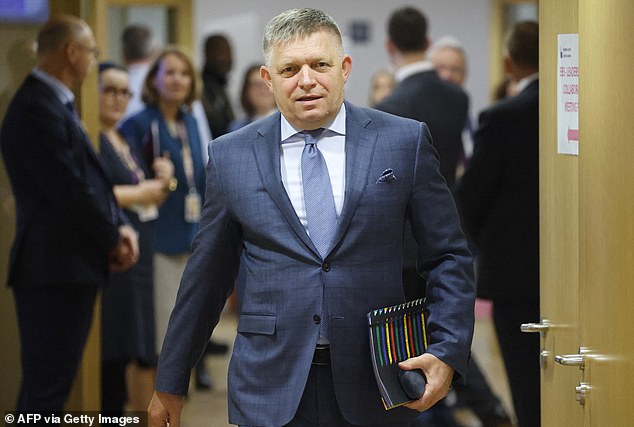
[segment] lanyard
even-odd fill
[[[183,122],[179,121],[177,124],[177,129],[181,140],[182,146],[182,151],[183,165],[185,172],[187,180],[189,193],[197,192],[195,185],[194,174],[194,167],[193,158],[186,129]]]
[[[104,134],[105,137],[108,142],[113,148],[120,159],[125,165],[135,178],[137,183],[143,181],[145,177],[144,173],[132,155],[129,147],[126,143],[120,144],[112,141]]]
[[[193,158],[186,129],[182,121],[177,122],[177,129],[178,135],[181,141],[182,148],[181,150],[182,160],[188,186],[188,193],[197,192],[195,185],[194,174]],[[150,128],[152,136],[153,150],[154,157],[160,156],[159,124],[157,118],[151,122]]]

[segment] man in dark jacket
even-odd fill
[[[94,65],[97,50],[92,32],[85,22],[75,17],[63,15],[50,19],[38,34],[38,64],[15,94],[6,114],[0,135],[2,152],[16,202],[17,220],[16,237],[10,254],[8,283],[14,292],[21,344],[22,382],[16,410],[23,412],[59,412],[63,410],[79,363],[92,318],[97,289],[106,284],[109,270],[128,269],[138,258],[136,234],[130,226],[124,225],[124,218],[116,204],[111,185],[82,126],[74,106],[73,90],[79,89],[88,71]]]

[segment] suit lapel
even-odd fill
[[[336,234],[330,249],[335,248],[343,237],[355,212],[365,188],[370,165],[377,139],[377,132],[367,128],[371,120],[362,110],[346,102],[346,172],[345,199]],[[308,236],[293,207],[281,180],[280,161],[280,118],[278,113],[262,124],[258,130],[258,140],[253,144],[253,148],[260,176],[265,187],[281,213],[292,229],[309,250],[319,257],[319,253]]]
[[[314,253],[318,256],[320,255],[307,234],[296,213],[289,198],[281,179],[280,158],[280,141],[281,137],[280,128],[280,113],[276,113],[263,123],[257,131],[259,136],[253,145],[253,149],[260,177],[267,191],[272,199],[291,228],[305,245]]]
[[[377,140],[377,132],[368,128],[371,120],[361,109],[346,102],[346,178],[344,203],[336,235],[331,248],[335,248],[344,235],[356,210],[366,185],[369,168]]]
[[[25,84],[31,84],[36,87],[35,91],[39,93],[43,93],[51,104],[56,105],[59,110],[70,120],[72,120],[75,125],[77,140],[76,142],[83,145],[89,156],[103,177],[109,182],[109,178],[102,165],[91,141],[84,128],[79,116],[72,113],[61,101],[51,87],[33,75],[29,75]]]
[[[117,214],[114,210],[116,210],[116,203],[114,194],[112,191],[113,186],[108,175],[105,170],[93,146],[91,141],[84,128],[80,118],[71,112],[61,101],[52,89],[45,83],[33,75],[29,75],[24,83],[33,85],[38,96],[43,96],[53,105],[57,105],[59,110],[70,120],[75,124],[75,134],[76,138],[73,142],[77,144],[83,144],[83,149],[87,152],[91,162],[93,163],[104,181],[111,190],[109,194],[111,198],[108,204],[113,220]]]

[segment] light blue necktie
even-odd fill
[[[337,216],[332,188],[327,166],[324,158],[317,146],[318,140],[325,130],[321,128],[313,131],[304,131],[305,145],[301,159],[302,179],[308,231],[311,239],[323,259],[325,259],[334,238],[337,226]],[[324,290],[319,336],[328,339],[328,312],[325,288]]]
[[[305,139],[305,146],[302,153],[301,162],[302,177],[307,224],[309,236],[322,257],[325,258],[332,242],[337,226],[337,217],[333,193],[327,166],[324,158],[317,146],[318,139],[325,130],[321,128],[316,130],[302,132]]]

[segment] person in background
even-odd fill
[[[226,36],[219,34],[214,34],[207,37],[204,44],[204,50],[205,60],[202,72],[203,87],[202,102],[213,137],[217,138],[227,133],[229,124],[234,118],[234,114],[230,99],[226,91],[228,80],[228,75],[232,68],[233,64],[233,56],[231,46]]]
[[[144,25],[138,24],[133,24],[126,27],[122,35],[122,46],[124,61],[129,73],[130,83],[130,88],[132,96],[123,119],[125,119],[141,111],[145,106],[141,96],[144,81],[154,57],[157,52],[156,42],[150,28]],[[191,105],[191,111],[196,120],[202,146],[203,160],[206,164],[207,158],[207,147],[212,138],[211,132],[209,128],[203,106],[199,99],[195,99]]]
[[[463,86],[467,77],[467,65],[466,54],[462,45],[459,40],[451,36],[444,36],[435,41],[431,46],[429,50],[429,58],[440,78],[454,83],[459,86]]]
[[[517,85],[519,93],[495,104],[481,113],[475,136],[475,151],[456,192],[465,228],[478,253],[478,296],[493,300],[493,320],[506,370],[519,427],[536,427],[540,425],[540,392],[539,335],[521,333],[520,324],[527,322],[538,322],[540,318],[539,245],[539,32],[537,22],[524,21],[516,24],[506,37],[504,63],[507,74]]]
[[[370,93],[368,103],[369,107],[376,107],[385,97],[391,93],[395,86],[396,82],[393,73],[387,69],[379,69],[372,75],[370,83]]]
[[[190,255],[192,239],[198,228],[205,185],[203,155],[196,121],[190,111],[190,105],[195,100],[196,86],[195,73],[189,57],[181,50],[175,47],[168,47],[159,54],[151,65],[144,82],[142,99],[146,105],[145,109],[123,122],[119,130],[133,148],[143,153],[146,167],[144,171],[147,177],[154,177],[154,172],[146,166],[153,164],[156,157],[167,154],[174,165],[174,178],[169,195],[159,209],[159,215],[155,223],[154,251],[155,305],[157,340],[157,350],[160,350],[170,314],[175,301],[178,284],[186,262]],[[195,373],[200,388],[211,388],[211,381],[205,371],[204,363],[200,363]]]
[[[87,74],[95,62],[98,51],[92,31],[82,19],[68,15],[56,15],[43,25],[37,36],[37,65],[20,86],[10,104],[0,131],[0,145],[15,199],[17,215],[16,233],[9,262],[8,283],[14,294],[19,327],[22,381],[16,411],[42,414],[61,413],[68,398],[81,358],[91,323],[98,290],[107,285],[110,271],[125,271],[137,261],[138,251],[136,234],[117,205],[111,184],[86,134],[74,104],[73,90],[79,90]]]
[[[109,286],[103,290],[101,315],[102,353],[102,410],[112,415],[122,414],[126,401],[130,410],[141,411],[147,407],[153,387],[156,363],[155,325],[154,321],[153,260],[154,220],[158,217],[158,207],[167,197],[173,174],[173,166],[168,157],[157,157],[152,166],[155,178],[145,178],[143,155],[132,148],[115,127],[124,114],[130,96],[128,72],[122,67],[110,62],[99,64],[99,89],[100,157],[114,187],[114,192],[118,205],[122,207],[138,237],[140,254],[138,263],[126,272],[115,273],[110,277]],[[138,374],[129,379],[136,384],[126,384],[126,370],[132,362]],[[127,390],[136,391],[137,396],[129,396]]]
[[[238,129],[260,118],[265,117],[272,113],[276,110],[276,106],[274,96],[260,75],[261,64],[254,64],[247,68],[243,80],[240,99],[242,107],[246,115],[244,118],[232,121],[229,125],[230,132]]]
[[[394,73],[397,83],[393,91],[376,106],[378,110],[425,122],[429,127],[433,137],[435,146],[439,153],[442,173],[451,189],[454,187],[457,166],[462,152],[462,130],[466,122],[469,102],[467,95],[462,88],[440,78],[427,56],[429,41],[427,34],[427,17],[419,10],[412,7],[404,7],[393,11],[388,21],[386,49],[395,68]]]
[[[462,130],[467,118],[468,106],[468,97],[461,88],[440,78],[427,57],[429,42],[427,34],[427,18],[421,11],[413,7],[403,7],[393,11],[388,20],[386,49],[395,68],[396,88],[375,107],[379,110],[424,122],[428,125],[433,139],[433,143],[439,154],[440,170],[450,189],[454,187],[457,167],[462,154]],[[419,249],[410,232],[405,232],[403,242],[404,260],[402,273],[406,296],[409,300],[424,297],[426,285],[417,262]],[[447,426],[453,426],[452,414],[443,401],[431,410],[421,415],[415,423],[427,422],[429,418],[440,420]]]
[[[484,427],[508,427],[512,426],[510,418],[500,400],[492,391],[477,362],[474,354],[472,354],[467,370],[466,381],[455,385],[454,390],[459,404],[467,407],[473,411]],[[466,54],[459,40],[450,36],[440,38],[433,43],[429,51],[429,57],[439,76],[443,79],[462,87],[467,77],[467,65]],[[472,122],[468,117],[463,132],[463,157],[460,162],[456,173],[458,181],[463,174],[473,151]],[[476,305],[484,303],[476,300]]]
[[[454,375],[463,375],[471,344],[474,296],[472,260],[449,189],[439,171],[438,157],[425,124],[344,102],[344,87],[351,71],[352,59],[344,53],[340,30],[332,18],[320,10],[307,8],[287,10],[273,18],[264,29],[262,76],[274,94],[279,112],[217,139],[211,144],[207,175],[207,195],[200,229],[184,274],[159,361],[156,392],[149,409],[152,427],[179,427],[184,395],[188,388],[188,372],[217,323],[240,270],[238,289],[241,309],[228,377],[229,422],[243,426],[407,426],[413,417],[432,406],[447,393]],[[408,216],[415,239],[421,244],[418,260],[428,279],[429,345],[426,353],[400,363],[401,370],[422,369],[428,381],[423,396],[403,407],[385,411],[371,365],[367,312],[405,301],[402,283],[402,241]]]
[[[467,76],[467,67],[466,54],[459,40],[450,36],[440,37],[429,49],[429,58],[434,68],[437,72],[440,78],[453,83],[464,88],[464,84]],[[468,114],[462,134],[462,151],[456,169],[456,179],[458,179],[464,174],[464,170],[473,152],[473,125]]]
[[[125,27],[121,37],[123,60],[129,74],[129,81],[131,96],[124,115],[124,119],[142,110],[145,106],[141,98],[141,94],[144,80],[148,70],[152,62],[152,58],[156,50],[154,40],[150,28],[144,25],[138,24],[132,24]]]

